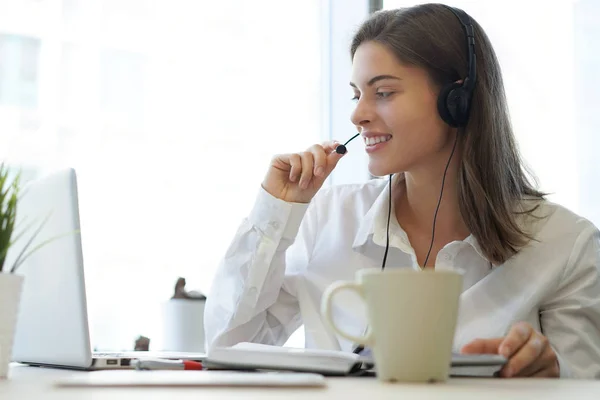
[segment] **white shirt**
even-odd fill
[[[388,189],[387,180],[373,180],[363,184],[337,186],[321,189],[309,205],[283,202],[261,189],[249,217],[243,221],[218,270],[206,305],[205,323],[208,351],[214,346],[230,346],[243,341],[282,345],[295,330],[304,324],[306,347],[351,351],[354,344],[334,334],[319,313],[322,293],[332,283],[339,280],[354,280],[356,271],[366,268],[381,268],[386,236]],[[600,237],[598,229],[590,222],[555,204],[543,201],[538,212],[548,216],[528,227],[536,238],[502,265],[494,266],[484,257],[474,236],[447,244],[437,255],[435,267],[462,270],[464,283],[454,344],[454,352],[476,338],[504,337],[515,322],[526,321],[546,336],[558,356],[562,377],[600,378]],[[366,326],[364,306],[359,299],[342,293],[337,298],[334,318],[342,330],[353,334],[362,335]],[[386,268],[420,268],[406,234],[392,216],[390,227],[390,245]],[[425,294],[414,302],[427,300]]]

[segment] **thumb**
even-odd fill
[[[468,354],[498,354],[498,349],[504,338],[493,338],[491,339],[477,339],[469,343],[462,347],[461,353]]]
[[[345,154],[340,154],[338,153],[334,150],[327,155],[327,175],[331,173],[336,166],[340,159],[344,157]]]

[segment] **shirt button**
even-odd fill
[[[444,254],[442,257],[443,260],[445,261],[449,261],[451,258],[449,254]]]
[[[271,225],[274,229],[278,230],[280,228],[281,224],[279,222],[275,221],[276,222],[272,222]]]

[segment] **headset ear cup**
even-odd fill
[[[455,83],[451,83],[441,88],[438,98],[438,112],[440,116],[444,122],[451,126],[455,126],[456,122],[454,119],[454,117],[448,108],[448,96],[452,90],[456,89],[461,84]]]
[[[456,104],[458,92],[460,92],[461,83],[454,82],[443,87],[439,93],[437,105],[439,114],[443,121],[444,121],[449,125],[453,127],[457,127],[459,125],[459,121],[457,119],[457,109]]]
[[[463,85],[462,87],[456,89],[449,93],[447,101],[448,103],[448,108],[451,112],[454,117],[455,122],[457,126],[462,127],[467,125],[469,117],[470,107],[470,95],[467,89]]]

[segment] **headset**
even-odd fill
[[[459,128],[465,127],[468,122],[471,106],[473,94],[476,82],[476,64],[474,28],[470,17],[467,13],[460,9],[444,5],[444,7],[450,11],[456,16],[464,31],[467,43],[468,63],[468,67],[467,76],[460,82],[454,82],[444,85],[440,91],[437,101],[437,106],[438,112],[443,121],[452,127]],[[458,140],[458,133],[457,135],[452,150],[444,171],[441,190],[434,216],[431,242],[423,267],[427,265],[434,241],[436,221],[443,194],[445,180],[449,165],[455,151]],[[388,211],[386,243],[385,251],[382,263],[382,269],[385,268],[389,246],[389,229],[392,205],[391,198],[391,189],[392,175],[389,175],[389,188]],[[339,154],[346,154],[348,143],[360,135],[360,132],[349,139],[346,143],[338,145],[335,150]]]
[[[471,19],[466,12],[460,9],[446,6],[459,20],[465,32],[467,41],[468,59],[468,69],[467,76],[461,83],[456,82],[445,85],[440,91],[437,104],[438,108],[438,112],[443,120],[449,125],[453,127],[465,127],[468,121],[476,79],[476,66],[475,43],[474,30]]]

